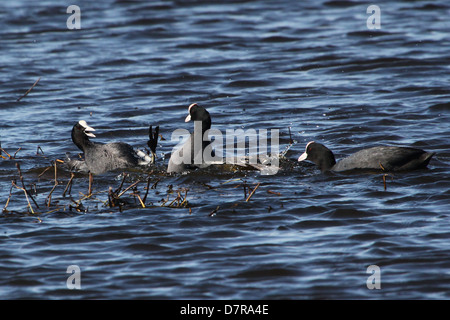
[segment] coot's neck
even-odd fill
[[[203,135],[207,130],[211,129],[211,123],[212,125],[211,118],[209,112],[205,109],[196,107],[197,108],[190,113],[191,117],[191,121],[192,119],[196,125],[195,124],[196,128],[200,121],[201,121],[201,130]]]
[[[202,136],[203,137],[205,132],[211,128],[211,119],[209,118],[202,120],[195,120],[194,123],[194,132],[192,132],[193,135],[195,132],[200,129],[199,126],[201,126],[201,130]]]
[[[330,171],[332,168],[336,163],[334,156],[332,158],[328,157],[329,158],[324,158],[319,161],[319,163],[316,163],[321,171],[323,172]],[[332,153],[331,155],[333,155]]]
[[[94,145],[84,133],[82,130],[78,130],[74,127],[72,130],[71,136],[72,138],[73,143],[82,151],[85,152],[86,148],[87,148]]]
[[[211,119],[209,116],[208,118],[202,121],[202,133],[204,133],[211,128],[212,122],[211,123]]]
[[[316,158],[317,159],[313,159],[316,164],[322,172],[329,171],[333,168],[332,167],[336,164],[336,161],[334,155],[332,151],[326,147],[322,145],[323,150],[321,152],[321,156]]]

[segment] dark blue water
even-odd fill
[[[381,11],[381,29],[369,30],[366,24],[368,2],[355,1],[188,1],[76,1],[81,10],[81,30],[68,30],[66,5],[56,1],[7,1],[0,6],[0,146],[13,157],[0,160],[0,298],[5,299],[33,298],[44,299],[130,299],[135,298],[194,299],[450,299],[450,103],[450,5],[445,1],[377,1]],[[193,129],[185,120],[188,105],[196,101],[212,114],[213,129],[280,129],[280,151],[289,147],[289,129],[294,140],[277,175],[262,175],[254,171],[210,170],[180,175],[168,175],[163,172],[174,143],[170,138],[174,129]],[[69,136],[72,126],[82,118],[95,128],[98,142],[123,141],[140,148],[146,147],[148,125],[159,125],[163,137],[158,146],[158,166],[152,170],[128,170],[121,190],[138,183],[121,197],[122,203],[112,208],[108,203],[108,190],[120,188],[123,172],[110,172],[94,178],[92,196],[88,198],[88,175],[76,174],[70,192],[63,193],[72,176],[59,162],[55,178],[54,161],[79,152]],[[383,184],[383,173],[321,174],[312,164],[295,162],[311,139],[326,144],[340,158],[362,148],[382,144],[413,146],[437,153],[427,169],[389,175]],[[68,289],[66,269],[73,264],[81,269],[81,289]],[[368,265],[379,266],[381,289],[367,289]],[[23,182],[36,203],[25,197],[16,164],[20,165]],[[253,188],[260,184],[247,203],[244,186]],[[150,186],[144,208],[139,202]],[[17,101],[39,79],[28,95]],[[176,200],[179,193],[188,203]]]

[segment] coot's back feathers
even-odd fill
[[[333,171],[342,171],[351,170],[360,167],[362,168],[381,169],[385,171],[395,171],[412,170],[426,167],[434,154],[431,154],[419,149],[407,147],[379,146],[366,149],[357,152],[348,157],[341,160],[333,167]]]

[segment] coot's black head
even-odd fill
[[[200,106],[196,103],[194,103],[189,106],[188,111],[189,113],[185,120],[185,122],[194,121],[202,121],[202,127],[203,131],[207,130],[211,128],[211,118],[209,113],[205,108]]]
[[[327,171],[331,169],[336,163],[334,155],[331,150],[330,150],[322,144],[311,141],[306,145],[305,152],[297,160],[300,161],[308,160],[314,163],[318,166],[321,171]]]
[[[77,147],[84,152],[84,148],[89,145],[93,143],[89,141],[89,137],[95,137],[95,135],[90,132],[95,131],[95,129],[89,126],[84,120],[80,120],[79,122],[75,124],[72,130],[71,137],[72,135],[72,140]]]

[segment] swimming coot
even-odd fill
[[[435,153],[429,153],[419,149],[407,147],[383,146],[379,146],[361,150],[348,157],[343,159],[336,163],[334,155],[331,150],[319,143],[312,141],[306,145],[305,151],[298,159],[298,161],[308,160],[316,164],[322,172],[329,171],[345,171],[357,169],[376,169],[386,171],[396,171],[411,170],[425,168]]]
[[[90,141],[89,137],[94,138],[95,136],[92,132],[96,130],[92,128],[83,120],[81,120],[73,126],[72,133],[72,140],[77,147],[84,153],[84,161],[69,159],[68,166],[79,171],[88,171],[94,174],[100,174],[114,169],[135,167],[152,163],[152,158],[141,150],[134,150],[131,145],[121,142],[115,142],[106,144],[94,143]]]
[[[206,131],[211,128],[211,118],[209,113],[205,108],[200,106],[195,102],[188,107],[188,116],[186,117],[185,122],[194,121],[194,130],[180,148],[172,152],[168,165],[167,172],[170,173],[178,173],[183,172],[189,169],[193,169],[207,166],[208,165],[203,158],[203,152],[212,142],[206,137],[204,137]],[[201,141],[201,148],[194,146],[194,135],[197,134],[198,136],[197,140]],[[213,151],[211,156],[214,156]]]

